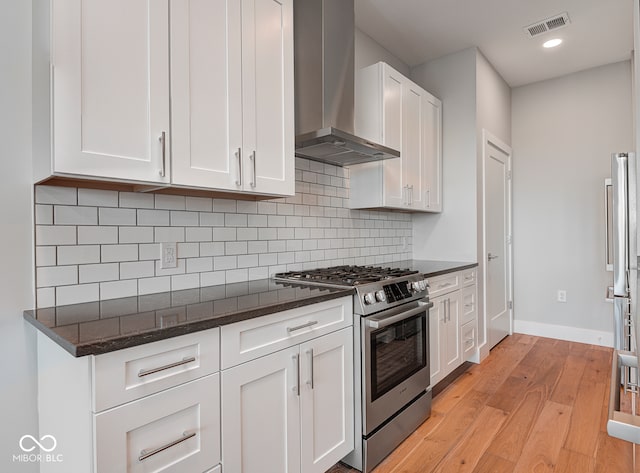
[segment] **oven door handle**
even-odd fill
[[[429,302],[427,303],[423,303],[419,306],[399,314],[394,315],[378,319],[374,318],[367,318],[366,321],[367,326],[377,329],[379,328],[383,328],[409,318],[426,311],[433,306],[433,302]]]

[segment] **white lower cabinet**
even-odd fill
[[[220,462],[220,394],[220,377],[217,373],[98,414],[94,415],[96,470],[101,473],[142,473],[151,472],[178,473],[188,471],[201,472]]]
[[[349,327],[267,355],[222,371],[222,461],[225,472],[244,473],[323,473],[353,449],[354,444],[353,361],[353,328]]]
[[[445,274],[428,280],[431,288],[430,294],[437,296],[430,298],[434,305],[429,313],[430,361],[431,385],[434,386],[464,362],[470,360],[475,354],[477,346],[477,291],[475,273],[474,269]]]

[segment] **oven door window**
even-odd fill
[[[371,401],[374,401],[414,374],[427,366],[426,341],[426,314],[423,313],[370,333],[371,361]]]

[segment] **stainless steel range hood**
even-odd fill
[[[294,7],[295,94],[296,156],[343,166],[400,157],[400,151],[354,136],[354,37],[355,25],[353,0],[296,0]]]

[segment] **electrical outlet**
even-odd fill
[[[566,303],[567,301],[567,294],[566,290],[558,290],[557,293],[557,301],[562,303]]]
[[[161,268],[164,269],[177,268],[177,243],[166,243],[161,243]]]

